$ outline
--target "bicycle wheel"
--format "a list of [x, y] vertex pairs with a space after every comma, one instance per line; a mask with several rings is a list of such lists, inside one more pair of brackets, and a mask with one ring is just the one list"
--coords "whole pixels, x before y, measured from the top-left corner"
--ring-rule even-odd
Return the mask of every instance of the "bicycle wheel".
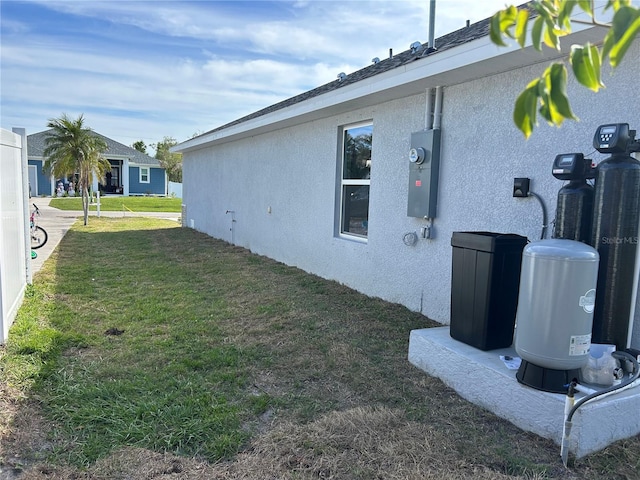
[[45, 245], [48, 239], [48, 235], [46, 231], [40, 226], [36, 226], [35, 228], [31, 230], [31, 249], [37, 249]]

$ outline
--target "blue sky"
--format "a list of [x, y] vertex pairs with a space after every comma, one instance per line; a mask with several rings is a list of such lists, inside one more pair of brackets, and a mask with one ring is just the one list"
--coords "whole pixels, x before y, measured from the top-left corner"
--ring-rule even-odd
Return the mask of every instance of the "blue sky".
[[[351, 73], [370, 64], [371, 59], [407, 50], [413, 41], [428, 41], [429, 0], [366, 1], [362, 0], [267, 1], [71, 0], [1, 0], [0, 77], [1, 96], [0, 115], [2, 128], [25, 127], [29, 135], [46, 129], [47, 120], [66, 113], [74, 118], [83, 113], [89, 128], [129, 146], [138, 139], [149, 145], [169, 136], [181, 141], [308, 90], [335, 80], [339, 72]], [[464, 27], [467, 20], [474, 22], [490, 16], [505, 5], [506, 0], [438, 0], [436, 4], [436, 37]]]

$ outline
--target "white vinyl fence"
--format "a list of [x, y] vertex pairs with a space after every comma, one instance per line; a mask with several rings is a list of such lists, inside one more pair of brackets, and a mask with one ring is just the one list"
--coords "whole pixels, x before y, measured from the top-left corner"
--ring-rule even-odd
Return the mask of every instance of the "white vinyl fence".
[[30, 249], [27, 244], [28, 232], [28, 204], [27, 200], [28, 184], [27, 155], [26, 132], [22, 129], [16, 129], [12, 132], [0, 129], [0, 192], [0, 291], [1, 322], [0, 327], [0, 343], [6, 343], [9, 329], [13, 322], [22, 303], [27, 283], [31, 281]]
[[168, 196], [176, 197], [178, 198], [182, 198], [182, 183], [173, 182], [169, 181], [168, 184]]

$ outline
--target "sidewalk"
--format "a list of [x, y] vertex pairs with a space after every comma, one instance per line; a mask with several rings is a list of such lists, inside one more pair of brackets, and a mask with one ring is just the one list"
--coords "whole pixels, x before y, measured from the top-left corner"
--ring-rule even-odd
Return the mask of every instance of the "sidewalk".
[[[83, 215], [83, 211], [66, 211], [57, 209], [49, 206], [50, 198], [32, 197], [29, 201], [29, 210], [33, 210], [33, 204], [36, 204], [41, 213], [36, 222], [48, 233], [48, 241], [44, 246], [36, 250], [37, 258], [32, 260], [32, 275], [40, 270], [43, 264], [49, 257], [66, 233], [76, 221], [82, 221]], [[147, 217], [160, 218], [177, 221], [181, 214], [179, 213], [157, 212], [128, 212], [101, 211], [100, 216], [105, 217]], [[88, 216], [96, 217], [98, 213], [90, 211]]]

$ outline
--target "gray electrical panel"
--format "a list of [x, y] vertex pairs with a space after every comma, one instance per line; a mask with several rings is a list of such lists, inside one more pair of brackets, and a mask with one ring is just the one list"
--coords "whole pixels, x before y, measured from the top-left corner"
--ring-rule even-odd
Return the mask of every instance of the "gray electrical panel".
[[424, 218], [436, 218], [438, 181], [439, 173], [441, 129], [433, 129], [411, 133], [411, 147], [409, 155], [409, 181], [407, 215], [411, 217]]

